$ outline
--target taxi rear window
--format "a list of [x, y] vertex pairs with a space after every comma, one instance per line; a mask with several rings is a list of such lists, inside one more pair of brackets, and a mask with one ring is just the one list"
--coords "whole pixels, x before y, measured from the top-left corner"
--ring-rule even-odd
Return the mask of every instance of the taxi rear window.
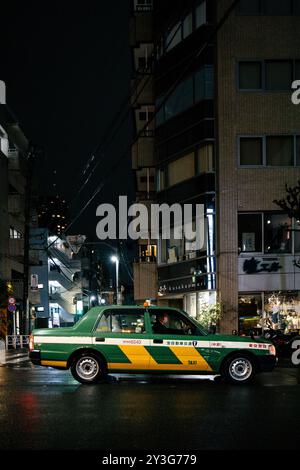
[[113, 333], [136, 334], [141, 334], [145, 332], [144, 310], [140, 309], [110, 309], [104, 311], [101, 316], [96, 327], [96, 333]]

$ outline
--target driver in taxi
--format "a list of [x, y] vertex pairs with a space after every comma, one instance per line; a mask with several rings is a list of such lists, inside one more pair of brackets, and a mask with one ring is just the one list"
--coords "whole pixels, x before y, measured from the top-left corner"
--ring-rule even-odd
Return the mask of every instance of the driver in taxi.
[[184, 327], [183, 326], [181, 322], [181, 328], [170, 328], [169, 325], [169, 316], [167, 312], [162, 312], [156, 316], [156, 320], [152, 327], [153, 328], [153, 332], [159, 334], [169, 334], [184, 335], [185, 333]]

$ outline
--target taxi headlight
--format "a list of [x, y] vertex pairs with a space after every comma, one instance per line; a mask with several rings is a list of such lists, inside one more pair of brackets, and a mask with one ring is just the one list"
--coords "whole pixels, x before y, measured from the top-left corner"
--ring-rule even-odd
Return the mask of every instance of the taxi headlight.
[[273, 345], [269, 345], [268, 350], [269, 348], [269, 354], [272, 355], [276, 356], [276, 349], [274, 345], [272, 344]]

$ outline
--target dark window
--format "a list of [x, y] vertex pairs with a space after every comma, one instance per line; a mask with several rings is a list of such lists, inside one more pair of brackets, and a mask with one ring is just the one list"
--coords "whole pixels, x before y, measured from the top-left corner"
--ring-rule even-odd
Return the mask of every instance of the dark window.
[[278, 214], [271, 213], [267, 214], [264, 214], [264, 223], [265, 253], [291, 253], [291, 243], [290, 220], [287, 214]]
[[293, 80], [293, 66], [292, 61], [266, 61], [265, 65], [266, 87], [267, 90], [291, 90], [291, 84]]
[[193, 17], [192, 13], [189, 13], [185, 18], [183, 22], [183, 37], [184, 39], [190, 35], [191, 33], [192, 35], [193, 27]]
[[161, 104], [165, 100], [163, 95], [158, 98], [155, 103], [156, 109], [156, 127], [162, 124], [167, 120], [184, 111], [200, 100], [205, 99], [211, 99], [213, 96], [213, 65], [205, 65], [193, 75], [188, 77], [179, 84], [168, 98], [163, 104], [159, 111], [158, 110]]
[[293, 0], [293, 13], [296, 15], [300, 15], [300, 0]]
[[296, 165], [299, 166], [300, 166], [300, 138], [298, 135], [296, 138]]
[[155, 104], [156, 110], [155, 122], [156, 126], [159, 126], [165, 122], [165, 107], [162, 103], [165, 97], [161, 96], [156, 100]]
[[262, 138], [258, 137], [259, 138], [250, 138], [244, 137], [240, 139], [240, 165], [263, 165], [263, 149], [262, 142], [263, 144]]
[[196, 28], [198, 28], [204, 24], [206, 23], [206, 1], [204, 1], [198, 0], [195, 12], [195, 24]]
[[253, 61], [244, 61], [239, 63], [239, 89], [262, 89], [262, 63]]
[[265, 0], [263, 1], [264, 5], [264, 14], [269, 15], [291, 15], [292, 13], [292, 0]]
[[266, 162], [268, 166], [294, 166], [294, 140], [292, 136], [279, 136], [273, 137], [266, 137]]
[[207, 65], [202, 68], [196, 72], [195, 77], [195, 102], [205, 99], [213, 99], [213, 66]]
[[238, 12], [241, 14], [250, 15], [259, 15], [261, 12], [261, 0], [240, 0], [238, 8]]
[[238, 240], [239, 252], [262, 252], [262, 214], [238, 214]]
[[128, 309], [119, 309], [117, 310], [105, 310], [102, 315], [98, 324], [96, 331], [99, 333], [103, 332], [131, 334], [135, 334], [144, 333], [145, 329], [144, 324], [144, 313], [142, 310]]
[[294, 244], [294, 249], [295, 253], [299, 253], [300, 251], [300, 220], [298, 219], [296, 219], [295, 221]]
[[165, 104], [165, 115], [166, 119], [169, 119], [183, 111], [189, 107], [193, 105], [193, 78], [189, 77], [178, 85], [174, 91], [168, 99]]
[[296, 61], [295, 62], [295, 73], [294, 78], [298, 80], [300, 79], [300, 61], [298, 60]]

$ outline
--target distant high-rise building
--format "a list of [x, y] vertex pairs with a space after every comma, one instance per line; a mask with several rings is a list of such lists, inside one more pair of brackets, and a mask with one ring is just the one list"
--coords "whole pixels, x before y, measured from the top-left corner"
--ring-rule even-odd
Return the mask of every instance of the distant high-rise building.
[[69, 208], [65, 199], [61, 198], [58, 194], [54, 196], [47, 196], [39, 198], [38, 207], [38, 223], [39, 227], [48, 229], [50, 233], [61, 235], [67, 227], [68, 213]]

